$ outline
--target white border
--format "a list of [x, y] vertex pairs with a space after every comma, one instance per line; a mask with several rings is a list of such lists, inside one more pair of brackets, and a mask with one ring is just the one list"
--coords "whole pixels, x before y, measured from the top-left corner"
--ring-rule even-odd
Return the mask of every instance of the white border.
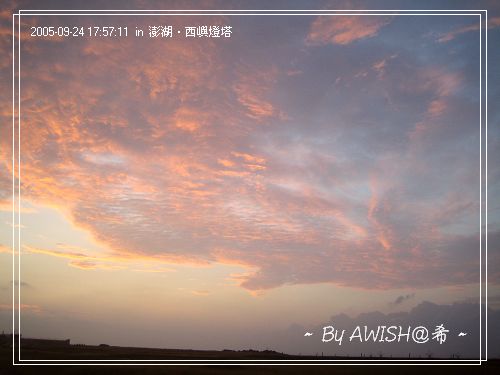
[[[15, 172], [15, 108], [15, 65], [14, 61], [15, 49], [15, 16], [13, 13], [12, 18], [12, 58], [13, 62], [12, 67], [12, 248], [13, 252], [12, 257], [12, 307], [13, 305], [12, 314], [12, 347], [15, 347], [14, 325], [15, 323], [15, 285], [14, 281], [15, 269], [15, 224]], [[15, 361], [15, 355], [13, 349], [12, 356], [13, 364]]]
[[469, 12], [487, 12], [487, 9], [475, 9], [453, 10], [446, 9], [444, 10], [428, 10], [424, 9], [402, 10], [389, 9], [373, 10], [365, 10], [355, 9], [347, 10], [329, 9], [319, 10], [315, 9], [293, 10], [282, 10], [284, 9], [266, 10], [251, 9], [243, 10], [213, 9], [212, 10], [204, 9], [197, 9], [199, 10], [190, 9], [168, 10], [169, 9], [155, 10], [129, 10], [125, 9], [117, 10], [94, 10], [90, 9], [80, 10], [65, 9], [59, 10], [54, 9], [46, 10], [39, 9], [37, 10], [19, 10], [19, 13], [28, 12], [62, 12], [66, 11], [71, 12], [120, 12], [120, 11], [127, 12], [135, 12], [141, 14], [141, 12], [159, 12], [163, 11], [170, 12], [204, 12], [204, 14], [210, 14], [213, 12], [253, 12], [251, 11], [261, 12], [335, 12], [340, 14], [344, 12], [363, 12], [367, 11], [372, 12], [415, 12], [419, 11], [430, 12], [445, 12], [449, 11], [454, 12], [458, 12], [462, 11]]
[[[15, 282], [13, 282], [13, 328], [12, 332], [13, 348], [13, 365], [184, 365], [353, 365], [480, 365], [487, 360], [487, 293], [488, 289], [487, 278], [487, 109], [487, 10], [389, 10], [384, 10], [215, 10], [59, 10], [20, 10], [12, 14], [13, 20], [12, 28], [13, 88], [13, 121], [12, 160], [13, 188], [13, 240], [13, 257], [12, 264], [14, 277], [15, 273], [15, 170], [15, 31], [15, 16], [17, 16], [18, 26], [18, 163], [18, 294], [18, 362], [15, 361], [14, 331], [15, 325], [15, 299], [14, 288]], [[124, 15], [128, 16], [139, 15], [171, 15], [175, 16], [182, 15], [299, 15], [392, 15], [478, 15], [480, 19], [480, 83], [480, 193], [480, 296], [479, 300], [480, 314], [480, 351], [479, 359], [427, 359], [421, 360], [413, 359], [355, 360], [344, 359], [332, 360], [308, 360], [304, 359], [296, 360], [212, 360], [208, 359], [196, 360], [69, 360], [21, 360], [20, 355], [21, 328], [20, 324], [21, 316], [21, 290], [20, 286], [21, 264], [21, 166], [20, 162], [21, 96], [20, 64], [21, 54], [21, 15]], [[482, 62], [482, 19], [485, 15], [486, 57], [486, 83], [485, 117], [486, 155], [485, 160], [486, 174], [485, 178], [486, 188], [485, 232], [486, 262], [486, 348], [485, 359], [482, 358], [482, 211]], [[74, 362], [119, 362], [117, 363], [72, 363]], [[452, 13], [413, 13], [422, 11], [427, 12], [454, 12]], [[137, 12], [135, 13], [102, 13], [104, 12]], [[79, 12], [77, 13], [48, 13], [50, 12]], [[38, 361], [51, 363], [24, 363]], [[143, 363], [145, 362], [169, 362], [167, 363]], [[264, 12], [287, 12], [285, 13], [262, 13]], [[294, 12], [313, 12], [311, 13], [292, 13]], [[186, 362], [204, 362], [202, 363], [184, 363]], [[347, 363], [331, 363], [333, 362], [349, 362]], [[259, 12], [257, 13], [242, 13], [244, 12]], [[288, 362], [303, 362], [290, 364]], [[156, 13], [165, 11], [170, 13]], [[58, 362], [72, 362], [70, 363], [56, 363]], [[121, 363], [123, 362], [137, 362], [135, 363]]]
[[[170, 15], [174, 16], [185, 15], [228, 15], [249, 16], [253, 16], [257, 15], [262, 16], [274, 16], [279, 15], [294, 16], [315, 15], [313, 16], [329, 15], [333, 16], [338, 15], [375, 15], [400, 16], [405, 15], [412, 16], [417, 15], [434, 16], [453, 15], [466, 16], [477, 15], [481, 16], [481, 13], [403, 13], [323, 13], [319, 14], [315, 13], [302, 13], [298, 14], [278, 13], [247, 13], [243, 14], [237, 13], [178, 13], [174, 14], [168, 13], [147, 13], [143, 14], [115, 13], [77, 13], [79, 14], [71, 13], [27, 13], [22, 16], [45, 15], [55, 15], [59, 16], [63, 15], [65, 16], [69, 15], [76, 16], [88, 15], [93, 16], [98, 15], [109, 16], [124, 15], [122, 16], [143, 15], [151, 16]], [[15, 14], [19, 16], [21, 14]]]
[[482, 359], [482, 17], [480, 14], [480, 26], [479, 30], [480, 50], [479, 58], [480, 64], [480, 71], [479, 90], [480, 94], [479, 117], [479, 135], [480, 150], [479, 165], [480, 165], [479, 172], [479, 209], [480, 213], [479, 218], [479, 231], [480, 235], [479, 248], [480, 261], [479, 276], [480, 281], [479, 286], [479, 309], [480, 313], [479, 326], [480, 335], [479, 350], [479, 358]]
[[484, 231], [485, 235], [485, 260], [486, 264], [485, 269], [485, 282], [486, 288], [485, 292], [486, 306], [486, 328], [485, 332], [486, 340], [485, 359], [488, 360], [488, 12], [486, 9], [485, 26], [484, 25], [486, 41], [485, 70], [485, 108], [484, 112], [485, 118], [485, 125], [484, 129], [485, 135], [485, 177], [485, 208], [484, 212], [485, 216], [485, 227]]

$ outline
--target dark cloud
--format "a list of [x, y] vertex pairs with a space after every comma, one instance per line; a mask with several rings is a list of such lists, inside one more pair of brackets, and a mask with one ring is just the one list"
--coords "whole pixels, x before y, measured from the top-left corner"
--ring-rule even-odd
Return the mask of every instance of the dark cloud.
[[[369, 312], [353, 317], [342, 314], [333, 316], [327, 321], [319, 325], [305, 327], [298, 325], [291, 326], [286, 333], [282, 332], [276, 342], [277, 347], [289, 353], [317, 353], [358, 356], [362, 353], [366, 356], [372, 356], [376, 357], [380, 355], [408, 358], [409, 354], [413, 357], [438, 357], [449, 358], [453, 355], [463, 358], [479, 358], [479, 305], [474, 303], [457, 303], [450, 305], [440, 305], [428, 302], [422, 302], [408, 312], [402, 312], [386, 314], [378, 312]], [[442, 325], [449, 330], [445, 343], [440, 344], [435, 340], [430, 339], [427, 343], [422, 344], [402, 342], [396, 343], [365, 342], [361, 343], [356, 339], [349, 342], [349, 336], [354, 330], [356, 326], [361, 326], [364, 334], [364, 325], [371, 329], [376, 329], [377, 325], [410, 327], [425, 326], [431, 335], [437, 325]], [[489, 358], [500, 356], [496, 349], [500, 346], [500, 311], [489, 309], [488, 314], [488, 344], [490, 349]], [[322, 343], [323, 327], [331, 326], [341, 330], [346, 329], [341, 347], [335, 342]], [[314, 333], [312, 337], [304, 337], [305, 331]], [[466, 336], [458, 336], [460, 332], [466, 333]]]
[[34, 287], [30, 284], [26, 282], [22, 281], [21, 280], [20, 284], [18, 280], [13, 280], [15, 281], [11, 281], [11, 287], [13, 284], [16, 288], [19, 284], [21, 287], [28, 288], [32, 288]]
[[22, 281], [19, 284], [18, 280], [10, 280], [12, 281], [8, 284], [1, 287], [0, 286], [0, 290], [7, 291], [12, 291], [13, 286], [14, 287], [16, 288], [19, 286], [23, 288], [30, 289], [34, 288], [32, 285], [26, 282]]
[[392, 303], [394, 305], [399, 305], [406, 301], [415, 297], [415, 293], [410, 293], [412, 294], [401, 295], [396, 298]]

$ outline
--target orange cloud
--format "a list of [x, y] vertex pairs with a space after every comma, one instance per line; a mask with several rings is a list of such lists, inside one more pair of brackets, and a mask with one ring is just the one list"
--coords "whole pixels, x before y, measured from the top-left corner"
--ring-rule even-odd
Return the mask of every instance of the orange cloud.
[[257, 70], [244, 66], [239, 74], [239, 80], [234, 84], [233, 89], [237, 96], [239, 103], [246, 109], [245, 114], [252, 119], [261, 122], [268, 118], [274, 117], [283, 118], [284, 114], [276, 108], [266, 97], [266, 95], [277, 80], [278, 73], [276, 69], [270, 69], [266, 70], [262, 69]]
[[121, 266], [105, 264], [100, 264], [92, 261], [86, 260], [74, 260], [68, 263], [70, 266], [84, 270], [93, 270], [97, 269], [114, 270], [123, 269], [126, 267]]
[[94, 257], [90, 256], [80, 253], [70, 252], [66, 251], [50, 250], [34, 247], [28, 245], [24, 245], [23, 248], [31, 253], [47, 255], [69, 259], [80, 260], [84, 260], [97, 259]]
[[339, 15], [327, 16], [323, 15], [317, 17], [312, 24], [306, 41], [311, 45], [334, 44], [346, 45], [358, 40], [375, 36], [380, 30], [390, 22], [390, 18], [375, 15], [363, 16], [347, 16]]
[[205, 121], [200, 115], [200, 111], [193, 108], [180, 107], [176, 112], [174, 116], [175, 126], [180, 129], [190, 132], [195, 132], [202, 126]]
[[376, 178], [372, 177], [370, 181], [370, 185], [371, 195], [368, 206], [368, 218], [374, 227], [376, 232], [375, 237], [381, 246], [386, 250], [390, 250], [392, 246], [389, 233], [390, 229], [384, 226], [377, 218], [377, 210], [379, 203], [379, 189], [381, 188], [377, 182]]
[[[13, 206], [11, 201], [0, 201], [0, 211], [10, 212], [14, 211], [15, 212], [19, 212], [19, 206], [17, 203]], [[31, 213], [36, 213], [36, 210], [30, 207], [20, 207], [20, 212], [24, 214]]]
[[[148, 262], [172, 264], [178, 264], [183, 263], [192, 266], [204, 266], [209, 265], [207, 261], [202, 260], [187, 256], [162, 254], [154, 255], [142, 255], [139, 253], [129, 253], [125, 251], [116, 252], [110, 255], [88, 255], [81, 252], [70, 251], [73, 248], [83, 250], [76, 247], [69, 246], [61, 244], [57, 247], [63, 250], [54, 250], [41, 248], [28, 245], [23, 245], [24, 250], [30, 253], [45, 255], [62, 258], [70, 260], [69, 266], [82, 269], [123, 269], [128, 267], [131, 263], [138, 262]], [[168, 268], [153, 269], [145, 269], [139, 270], [145, 272], [160, 272], [173, 271]]]
[[233, 151], [232, 154], [233, 155], [238, 158], [241, 158], [248, 162], [250, 162], [258, 164], [265, 164], [265, 162], [266, 162], [264, 158], [253, 155], [252, 155], [245, 153], [237, 152]]
[[441, 114], [445, 111], [446, 107], [446, 102], [442, 99], [437, 99], [432, 101], [429, 105], [428, 110], [428, 114], [432, 117], [437, 116]]
[[218, 163], [226, 167], [231, 167], [235, 165], [235, 163], [229, 160], [225, 159], [217, 159]]
[[97, 257], [75, 252], [64, 250], [50, 250], [38, 248], [27, 245], [23, 248], [31, 253], [46, 255], [68, 259], [71, 261], [67, 264], [72, 267], [84, 270], [104, 269], [109, 270], [122, 269], [127, 267], [116, 264], [112, 264], [108, 262], [122, 262], [125, 260], [117, 257]]

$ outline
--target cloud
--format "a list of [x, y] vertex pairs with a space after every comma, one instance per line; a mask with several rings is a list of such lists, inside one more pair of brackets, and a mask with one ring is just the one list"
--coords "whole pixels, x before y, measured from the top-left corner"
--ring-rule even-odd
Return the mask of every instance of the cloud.
[[8, 253], [12, 254], [12, 248], [9, 247], [2, 244], [0, 244], [0, 253]]
[[68, 251], [64, 245], [63, 246], [59, 245], [62, 250], [51, 250], [34, 247], [28, 245], [24, 245], [24, 249], [34, 254], [40, 254], [63, 258], [70, 260], [68, 264], [72, 267], [84, 270], [93, 270], [98, 269], [113, 270], [126, 268], [125, 266], [118, 264], [121, 263], [126, 262], [126, 259], [121, 259], [117, 257], [96, 256], [92, 256], [79, 252]]
[[78, 260], [95, 259], [94, 257], [86, 255], [82, 253], [71, 252], [67, 251], [51, 250], [34, 247], [27, 245], [23, 245], [24, 249], [32, 253], [48, 255], [70, 259]]
[[[41, 306], [34, 304], [16, 304], [14, 308], [16, 310], [20, 309], [17, 307], [21, 306], [20, 310], [24, 313], [36, 314], [40, 314], [45, 313], [45, 311]], [[12, 311], [13, 307], [11, 303], [11, 305], [7, 304], [0, 304], [0, 311]]]
[[[424, 301], [409, 311], [385, 314], [377, 311], [366, 312], [354, 317], [343, 314], [336, 315], [319, 325], [303, 327], [299, 325], [293, 325], [285, 332], [275, 332], [271, 342], [273, 347], [288, 353], [306, 353], [311, 354], [324, 352], [325, 355], [341, 355], [360, 356], [362, 352], [367, 357], [371, 356], [376, 357], [380, 355], [408, 358], [409, 354], [413, 358], [449, 358], [459, 356], [463, 359], [470, 358], [477, 358], [478, 354], [479, 330], [479, 305], [475, 303], [457, 303], [449, 305], [443, 305]], [[356, 326], [360, 326], [364, 333], [364, 327], [376, 330], [379, 325], [388, 327], [392, 325], [413, 328], [424, 325], [429, 331], [430, 338], [436, 326], [441, 324], [449, 331], [446, 340], [442, 345], [431, 339], [426, 343], [420, 344], [405, 341], [397, 343], [379, 342], [366, 342], [360, 343], [358, 339], [349, 342], [349, 337]], [[490, 347], [497, 347], [500, 343], [499, 329], [500, 311], [489, 309], [488, 313], [490, 325], [488, 329]], [[330, 325], [339, 330], [345, 330], [342, 346], [333, 342], [325, 343], [321, 342], [324, 327]], [[306, 331], [314, 334], [308, 338], [303, 338]], [[468, 333], [463, 337], [457, 336], [461, 332]]]
[[116, 265], [102, 264], [87, 260], [72, 260], [72, 261], [68, 263], [71, 267], [78, 268], [84, 270], [93, 270], [98, 269], [113, 270], [122, 269], [126, 267]]
[[401, 295], [396, 298], [392, 303], [392, 304], [397, 305], [399, 305], [406, 301], [415, 297], [415, 293], [410, 293], [412, 294]]
[[[245, 264], [250, 267], [257, 266], [258, 270], [233, 277], [243, 287], [250, 290], [264, 290], [274, 288], [285, 284], [332, 283], [343, 286], [357, 287], [367, 289], [390, 289], [397, 285], [401, 287], [426, 288], [438, 285], [448, 286], [474, 283], [479, 273], [479, 261], [472, 256], [466, 256], [467, 252], [477, 241], [476, 237], [457, 236], [453, 241], [436, 238], [434, 244], [427, 242], [414, 247], [407, 246], [413, 239], [404, 240], [400, 239], [388, 248], [375, 242], [345, 243], [338, 241], [336, 248], [309, 246], [308, 250], [281, 251], [254, 251], [247, 256], [244, 252], [226, 251], [217, 259], [221, 262], [231, 264]], [[468, 257], [472, 267], [464, 267], [462, 261]], [[496, 279], [498, 275], [491, 275], [491, 279]], [[428, 251], [427, 249], [439, 249], [439, 251]], [[446, 280], [440, 275], [447, 275]]]
[[133, 271], [154, 273], [161, 272], [171, 272], [176, 270], [168, 267], [158, 267], [158, 264], [167, 263], [185, 263], [194, 266], [205, 265], [206, 263], [195, 260], [190, 264], [189, 259], [164, 256], [150, 255], [128, 254], [124, 252], [116, 252], [112, 254], [103, 254], [95, 255], [85, 254], [86, 250], [81, 248], [64, 244], [58, 244], [58, 250], [48, 249], [27, 245], [23, 245], [23, 250], [30, 252], [28, 253], [46, 255], [61, 258], [68, 259], [70, 266], [84, 270], [92, 270], [96, 269], [111, 270], [125, 269], [129, 268], [130, 264], [137, 262], [143, 262], [145, 268], [141, 269], [133, 269]]
[[383, 78], [385, 75], [388, 65], [391, 61], [397, 57], [397, 53], [392, 55], [375, 62], [372, 66], [372, 70], [376, 72], [378, 78]]
[[[0, 211], [8, 212], [12, 213], [13, 211], [15, 212], [19, 212], [19, 206], [16, 204], [13, 208], [12, 201], [0, 201]], [[31, 207], [21, 207], [20, 212], [23, 214], [37, 213], [35, 209]]]
[[239, 103], [247, 109], [245, 115], [251, 119], [261, 122], [267, 119], [275, 117], [283, 117], [283, 115], [270, 101], [266, 99], [266, 94], [277, 80], [277, 71], [274, 69], [264, 70], [251, 68], [243, 64], [238, 70], [239, 77], [237, 82], [234, 85], [233, 89], [237, 96]]
[[7, 286], [0, 287], [0, 290], [4, 290], [5, 291], [9, 290], [12, 291], [13, 287], [17, 288], [20, 287], [26, 289], [32, 289], [34, 288], [33, 285], [23, 281], [19, 282], [18, 280], [11, 280], [10, 284], [6, 285]]
[[312, 24], [306, 41], [311, 45], [334, 44], [346, 45], [358, 40], [373, 37], [378, 34], [379, 30], [385, 26], [390, 22], [390, 18], [381, 16], [344, 16], [340, 15], [334, 16], [326, 16], [322, 15], [317, 17]]
[[11, 281], [11, 285], [13, 285], [17, 287], [19, 284], [22, 287], [26, 288], [30, 288], [34, 287], [30, 284], [26, 282], [22, 281], [21, 280], [20, 284], [18, 280], [13, 280], [15, 281]]
[[[391, 19], [376, 16], [360, 18], [340, 16], [314, 19], [307, 42], [319, 48], [304, 48], [304, 39], [292, 33], [280, 33], [250, 53], [260, 58], [236, 60], [234, 45], [205, 39], [192, 39], [187, 49], [183, 40], [94, 39], [43, 44], [39, 49], [23, 50], [23, 124], [29, 124], [29, 136], [22, 138], [22, 199], [66, 211], [69, 220], [109, 250], [107, 254], [91, 254], [84, 249], [61, 247], [47, 249], [33, 244], [25, 250], [67, 260], [71, 266], [83, 269], [129, 267], [136, 260], [158, 265], [179, 264], [206, 266], [217, 262], [246, 268], [233, 280], [254, 293], [284, 285], [324, 283], [364, 288], [419, 288], [476, 283], [479, 270], [477, 252], [479, 238], [476, 221], [479, 210], [477, 192], [477, 129], [469, 125], [477, 121], [477, 104], [473, 93], [476, 70], [467, 59], [453, 65], [448, 45], [440, 46], [436, 59], [424, 59], [428, 50], [407, 50], [405, 40], [377, 38], [375, 45], [369, 42]], [[2, 118], [0, 154], [8, 161], [11, 154], [9, 108], [0, 112]], [[11, 162], [0, 170], [0, 199], [10, 200]], [[331, 43], [352, 45], [341, 54], [319, 46]], [[498, 228], [490, 227], [489, 247], [500, 240]], [[248, 34], [235, 50], [243, 54], [252, 40]], [[282, 57], [260, 48], [274, 49], [286, 52]], [[295, 26], [289, 18], [283, 17], [281, 26]], [[499, 255], [494, 249], [489, 254], [492, 263]], [[491, 281], [498, 282], [500, 274], [491, 272]], [[302, 74], [286, 74], [298, 69]]]
[[[454, 39], [458, 36], [472, 31], [479, 31], [480, 27], [479, 22], [474, 23], [474, 24], [462, 27], [441, 35], [437, 41], [441, 43], [448, 42]], [[488, 20], [488, 29], [496, 28], [500, 26], [500, 17], [493, 17]], [[486, 28], [486, 23], [483, 21], [483, 28]]]

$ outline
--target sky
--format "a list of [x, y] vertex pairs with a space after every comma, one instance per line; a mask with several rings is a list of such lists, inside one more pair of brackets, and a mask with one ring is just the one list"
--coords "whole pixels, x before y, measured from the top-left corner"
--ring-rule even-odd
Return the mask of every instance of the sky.
[[[69, 338], [76, 343], [207, 349], [268, 348], [292, 353], [339, 352], [334, 346], [305, 340], [303, 334], [336, 320], [350, 325], [363, 319], [389, 321], [402, 316], [414, 325], [433, 316], [447, 318], [452, 326], [479, 320], [480, 114], [479, 16], [356, 15], [258, 16], [224, 15], [174, 16], [22, 16], [21, 51], [21, 275], [12, 276], [12, 9], [60, 9], [60, 2], [15, 2], [2, 9], [0, 30], [2, 87], [0, 138], [0, 268], [0, 329], [12, 331], [12, 285], [21, 284], [21, 334], [33, 337]], [[500, 294], [499, 251], [500, 237], [498, 148], [500, 140], [499, 113], [493, 104], [499, 99], [499, 67], [490, 62], [488, 88], [488, 195], [489, 288], [491, 316], [498, 320]], [[31, 37], [32, 26], [71, 26], [128, 26], [128, 37]], [[317, 2], [307, 2], [311, 9], [413, 9], [410, 2]], [[473, 6], [488, 10], [489, 61], [500, 58], [493, 46], [500, 36], [500, 12], [495, 2], [481, 1]], [[233, 27], [230, 38], [185, 38], [185, 26], [226, 25]], [[467, 323], [471, 339], [439, 352], [477, 353], [479, 324]], [[192, 3], [190, 8], [227, 9], [263, 8], [263, 3], [215, 2]], [[171, 38], [148, 38], [149, 26], [169, 25], [183, 32]], [[119, 2], [126, 9], [163, 9], [161, 2]], [[436, 9], [468, 9], [468, 2], [432, 2]], [[303, 2], [276, 3], [275, 8], [303, 9]], [[92, 3], [73, 3], [74, 9], [91, 7]], [[146, 32], [142, 39], [132, 35], [138, 27]], [[345, 353], [359, 353], [359, 347], [346, 347]], [[184, 3], [172, 3], [171, 9], [182, 9]], [[383, 348], [379, 350], [397, 353], [400, 348]]]

